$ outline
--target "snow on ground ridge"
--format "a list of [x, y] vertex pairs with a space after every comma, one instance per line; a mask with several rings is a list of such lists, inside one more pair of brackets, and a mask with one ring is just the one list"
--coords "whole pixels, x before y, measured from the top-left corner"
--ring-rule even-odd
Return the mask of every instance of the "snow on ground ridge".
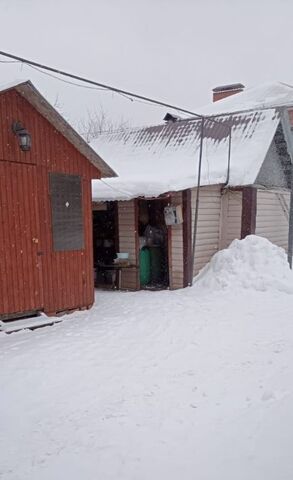
[[289, 268], [285, 251], [281, 248], [273, 244], [267, 239], [253, 235], [249, 235], [243, 240], [234, 240], [228, 248], [220, 251], [214, 255], [209, 263], [199, 274], [196, 278], [195, 286], [206, 288], [213, 290], [232, 289], [251, 289], [259, 291], [266, 291], [273, 290], [293, 294], [293, 273]]

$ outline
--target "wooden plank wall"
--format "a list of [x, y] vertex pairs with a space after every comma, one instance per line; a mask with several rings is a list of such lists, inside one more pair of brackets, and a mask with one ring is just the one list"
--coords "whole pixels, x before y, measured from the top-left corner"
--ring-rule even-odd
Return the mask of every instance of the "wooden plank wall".
[[[211, 258], [219, 249], [220, 229], [221, 197], [221, 186], [208, 186], [200, 188], [200, 197], [196, 247], [195, 252], [195, 261], [193, 274], [195, 275], [208, 263]], [[195, 206], [196, 202], [196, 187], [192, 191], [192, 231], [193, 233]]]
[[[169, 226], [169, 243], [170, 241], [169, 250], [169, 279], [170, 289], [174, 289], [183, 288], [184, 277], [183, 256], [183, 224]], [[175, 206], [183, 204], [182, 197], [182, 192], [176, 192], [171, 195], [170, 203]]]
[[287, 250], [288, 244], [288, 217], [279, 197], [282, 196], [289, 210], [290, 194], [289, 192], [270, 190], [265, 190], [257, 189], [257, 204], [256, 227], [255, 234], [266, 238], [277, 245]]
[[221, 203], [221, 217], [220, 240], [220, 249], [227, 248], [234, 239], [240, 239], [241, 237], [242, 206], [242, 191], [230, 190], [225, 189], [222, 194]]
[[[128, 201], [118, 201], [118, 214], [119, 236], [119, 251], [129, 253], [129, 259], [131, 264], [138, 265], [138, 243], [137, 220], [137, 206], [135, 200]], [[122, 271], [121, 286], [122, 289], [131, 290], [135, 290], [139, 288], [138, 269], [130, 269]]]

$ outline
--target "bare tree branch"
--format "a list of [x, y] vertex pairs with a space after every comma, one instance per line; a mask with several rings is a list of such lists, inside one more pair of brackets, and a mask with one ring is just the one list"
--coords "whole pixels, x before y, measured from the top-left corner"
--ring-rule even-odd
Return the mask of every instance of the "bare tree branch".
[[116, 121], [115, 121], [106, 113], [102, 107], [100, 107], [91, 112], [88, 112], [88, 116], [80, 121], [78, 125], [78, 131], [84, 138], [88, 143], [99, 136], [102, 133], [106, 132], [110, 133], [117, 130], [123, 130], [129, 127], [129, 123], [122, 118]]

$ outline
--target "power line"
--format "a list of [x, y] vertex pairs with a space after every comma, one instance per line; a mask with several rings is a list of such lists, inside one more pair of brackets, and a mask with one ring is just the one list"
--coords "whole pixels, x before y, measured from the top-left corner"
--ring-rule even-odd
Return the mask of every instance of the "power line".
[[170, 108], [190, 114], [200, 118], [202, 116], [195, 113], [185, 109], [163, 102], [144, 96], [127, 91], [114, 87], [98, 82], [70, 73], [42, 64], [11, 54], [6, 52], [0, 51], [0, 55], [16, 60], [20, 62], [24, 63], [46, 70], [71, 78], [97, 86], [112, 91], [116, 93], [120, 93], [152, 103], [160, 105], [165, 107]]
[[[72, 82], [68, 80], [65, 80], [57, 76], [58, 75], [51, 74], [45, 71], [41, 70], [41, 68], [36, 67], [28, 63], [24, 65], [26, 65], [42, 74], [50, 77], [57, 80], [70, 85], [82, 88], [99, 91], [107, 91], [105, 88], [92, 86], [87, 85], [83, 85], [79, 83]], [[122, 96], [131, 101], [133, 101], [133, 99], [121, 93]], [[21, 63], [17, 61], [13, 62], [0, 62], [3, 63]]]
[[[42, 74], [58, 80], [62, 82], [70, 85], [93, 90], [105, 91], [105, 89], [103, 88], [95, 87], [93, 86], [83, 85], [79, 83], [72, 82], [61, 78], [56, 75], [51, 74], [47, 72], [45, 72], [39, 68], [34, 66], [30, 64], [26, 64], [26, 65]], [[0, 62], [3, 63], [20, 63], [18, 62]]]
[[[51, 74], [42, 70], [41, 69], [30, 64], [25, 64], [29, 67], [35, 70], [44, 75], [45, 75], [69, 85], [92, 90], [101, 91], [108, 91], [104, 88], [85, 85], [84, 85], [66, 80], [59, 77], [57, 75]], [[139, 103], [146, 104], [150, 103], [144, 100], [134, 99], [124, 94], [120, 93], [121, 96], [132, 102], [135, 101]], [[0, 63], [21, 63], [18, 61], [0, 61]], [[154, 104], [155, 107], [161, 107], [161, 105]]]
[[18, 61], [12, 61], [14, 60], [11, 61], [7, 60], [9, 61], [1, 60], [0, 59], [0, 63], [7, 64], [15, 64], [20, 62]]
[[[35, 67], [55, 73], [67, 77], [93, 85], [112, 92], [143, 101], [175, 110], [191, 115], [198, 118], [208, 118], [194, 112], [155, 99], [134, 93], [124, 90], [105, 84], [91, 80], [81, 76], [69, 73], [59, 69], [30, 60], [2, 51], [0, 51], [0, 55], [7, 57], [19, 62]], [[230, 126], [222, 122], [213, 119], [209, 119], [214, 123], [217, 123], [225, 127], [230, 130]]]

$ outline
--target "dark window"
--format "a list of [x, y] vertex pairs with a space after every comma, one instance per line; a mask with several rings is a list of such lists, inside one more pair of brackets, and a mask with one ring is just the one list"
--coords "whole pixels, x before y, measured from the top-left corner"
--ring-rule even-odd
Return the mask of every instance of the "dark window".
[[50, 173], [50, 188], [52, 215], [53, 245], [54, 251], [61, 251], [80, 250], [84, 248], [84, 231], [83, 222], [82, 199], [82, 185], [80, 176], [55, 173]]

